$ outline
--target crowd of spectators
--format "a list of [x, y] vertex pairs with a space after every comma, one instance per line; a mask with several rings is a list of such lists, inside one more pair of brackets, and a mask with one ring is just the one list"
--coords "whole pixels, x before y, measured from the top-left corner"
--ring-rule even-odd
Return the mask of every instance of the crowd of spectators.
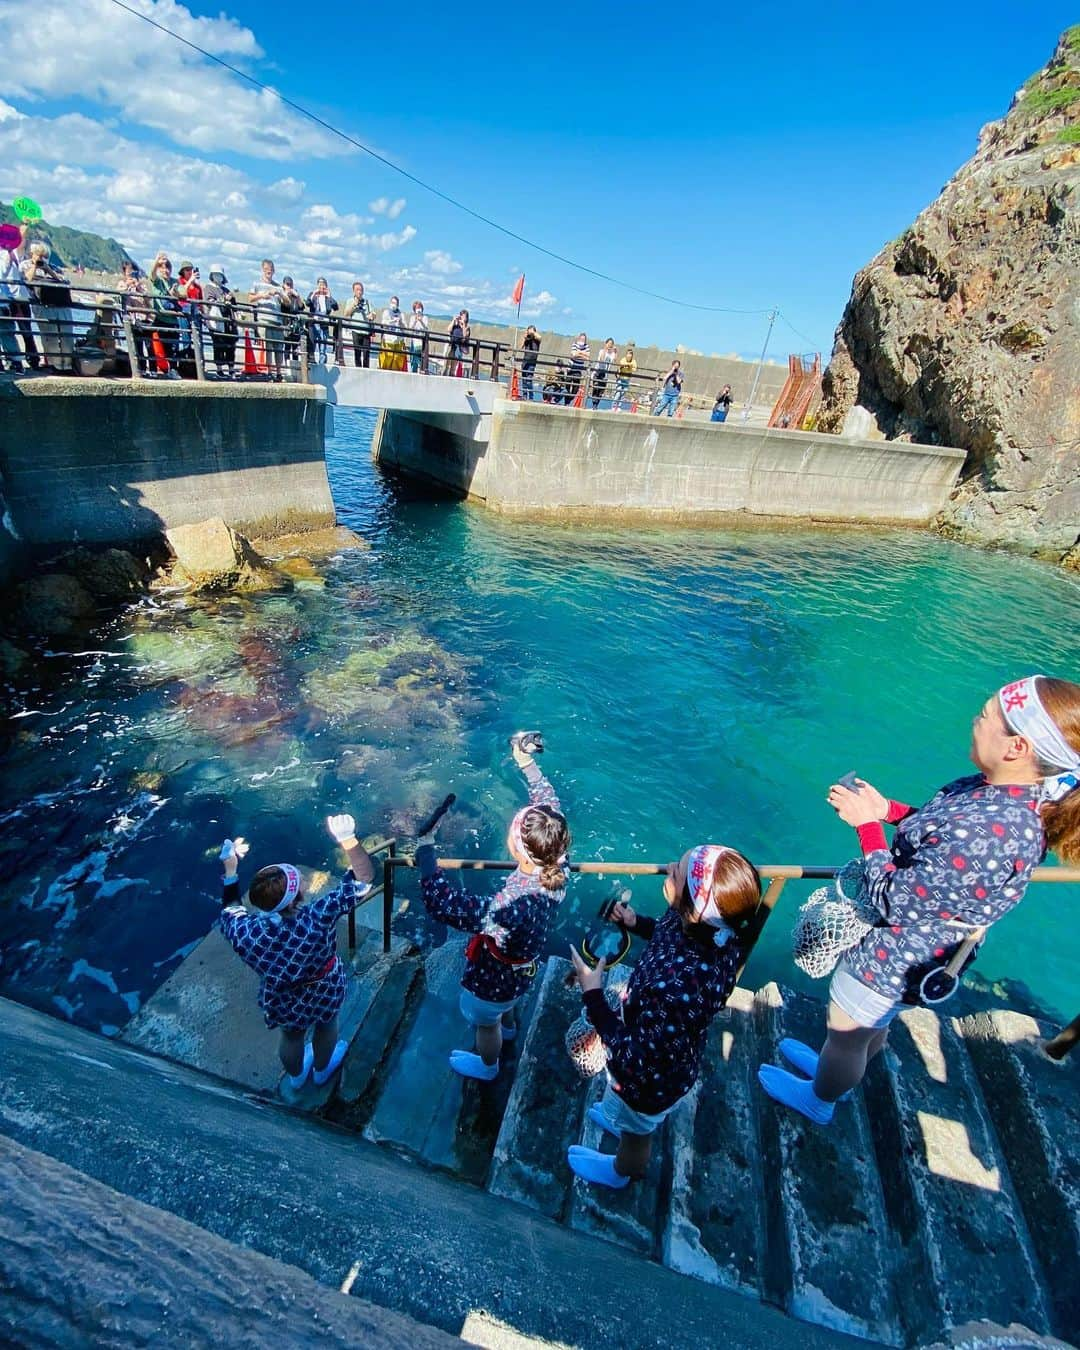
[[[253, 373], [277, 382], [287, 377], [302, 353], [313, 363], [346, 362], [350, 346], [354, 366], [368, 368], [376, 357], [379, 369], [459, 376], [475, 375], [476, 350], [467, 309], [456, 312], [444, 332], [433, 331], [422, 301], [416, 298], [406, 313], [396, 294], [381, 308], [368, 298], [363, 281], [353, 281], [350, 294], [341, 305], [323, 276], [305, 296], [288, 274], [278, 277], [275, 262], [264, 258], [258, 274], [243, 291], [234, 290], [222, 264], [211, 266], [204, 283], [199, 265], [184, 259], [176, 269], [166, 251], [161, 251], [144, 272], [131, 260], [124, 261], [117, 297], [129, 362], [143, 377], [175, 379], [196, 377], [196, 347], [204, 361], [208, 344], [215, 378], [229, 380]], [[529, 324], [516, 351], [520, 398], [556, 404], [643, 410], [673, 417], [683, 400], [684, 373], [679, 358], [663, 373], [640, 379], [634, 341], [621, 348], [608, 336], [593, 355], [586, 332], [580, 332], [563, 353], [543, 354], [541, 333]], [[27, 242], [25, 226], [18, 247], [0, 249], [0, 366], [13, 372], [76, 373], [76, 341], [88, 324], [72, 307], [71, 290], [65, 273], [51, 262], [50, 247], [42, 241]], [[724, 421], [732, 401], [730, 386], [723, 386], [710, 420]]]

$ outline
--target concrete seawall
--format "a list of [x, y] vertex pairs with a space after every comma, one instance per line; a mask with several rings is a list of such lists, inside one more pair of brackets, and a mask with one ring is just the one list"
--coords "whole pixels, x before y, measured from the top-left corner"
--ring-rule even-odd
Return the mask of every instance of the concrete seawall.
[[499, 400], [494, 406], [489, 440], [472, 440], [467, 419], [421, 417], [400, 413], [384, 413], [372, 449], [378, 463], [476, 499], [505, 514], [580, 516], [631, 515], [675, 520], [742, 515], [829, 521], [928, 523], [945, 503], [965, 458], [963, 450], [880, 441], [857, 441], [826, 435], [615, 414]]
[[333, 524], [335, 516], [324, 460], [325, 391], [297, 385], [255, 386], [47, 378], [0, 383], [0, 461], [4, 514], [0, 562], [12, 560], [24, 546], [85, 542], [132, 543], [160, 535], [165, 528], [221, 515], [240, 528], [263, 534], [299, 527]]

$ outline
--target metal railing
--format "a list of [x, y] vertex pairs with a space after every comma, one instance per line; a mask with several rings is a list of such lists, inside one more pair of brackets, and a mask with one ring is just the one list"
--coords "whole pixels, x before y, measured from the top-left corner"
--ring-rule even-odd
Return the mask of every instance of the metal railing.
[[[840, 873], [842, 867], [774, 864], [757, 867], [758, 874], [768, 883], [752, 920], [742, 934], [745, 954], [740, 976], [788, 882], [795, 880], [831, 880]], [[396, 839], [385, 839], [368, 850], [370, 855], [383, 854], [383, 883], [368, 896], [366, 902], [379, 893], [383, 899], [383, 952], [389, 952], [394, 898], [394, 874], [397, 868], [415, 868], [415, 857], [396, 853]], [[616, 862], [569, 863], [568, 870], [579, 875], [667, 876], [669, 864]], [[442, 870], [512, 872], [517, 865], [513, 860], [441, 859], [437, 863]], [[1063, 1059], [1080, 1040], [1080, 1020], [1080, 1015], [1044, 1046], [1046, 1053], [1056, 1059]], [[1080, 883], [1080, 867], [1037, 867], [1032, 872], [1031, 883]], [[350, 912], [349, 921], [350, 950], [355, 948], [355, 918]]]
[[[307, 383], [317, 354], [332, 352], [339, 367], [355, 364], [504, 384], [512, 397], [568, 406], [612, 405], [618, 393], [625, 412], [649, 412], [655, 404], [666, 371], [639, 366], [631, 376], [620, 376], [615, 362], [601, 372], [595, 357], [577, 366], [567, 354], [532, 353], [508, 343], [476, 336], [459, 343], [448, 333], [383, 324], [381, 320], [317, 314], [281, 311], [238, 299], [230, 302], [228, 318], [222, 317], [217, 300], [177, 300], [147, 290], [138, 293], [66, 283], [71, 303], [53, 309], [31, 298], [32, 319], [0, 315], [0, 328], [12, 338], [0, 346], [0, 358], [27, 364], [31, 353], [18, 350], [18, 340], [33, 322], [48, 365], [86, 369], [105, 375], [137, 380], [158, 375], [203, 380], [229, 379]], [[683, 393], [679, 409], [711, 406], [704, 397]], [[236, 331], [222, 331], [223, 322]]]

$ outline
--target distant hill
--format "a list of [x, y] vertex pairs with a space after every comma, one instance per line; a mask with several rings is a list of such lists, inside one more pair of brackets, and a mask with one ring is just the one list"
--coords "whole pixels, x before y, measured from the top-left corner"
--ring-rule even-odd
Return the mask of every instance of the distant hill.
[[[118, 273], [124, 261], [129, 259], [127, 252], [117, 241], [93, 233], [51, 224], [43, 220], [31, 226], [28, 238], [42, 240], [50, 245], [52, 252], [52, 261], [68, 268], [80, 265], [88, 270]], [[0, 223], [19, 223], [10, 205], [0, 202]]]

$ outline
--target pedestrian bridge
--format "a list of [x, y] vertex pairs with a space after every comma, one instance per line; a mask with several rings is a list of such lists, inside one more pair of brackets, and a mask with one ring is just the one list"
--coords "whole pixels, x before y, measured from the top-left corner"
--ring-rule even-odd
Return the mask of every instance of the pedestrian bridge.
[[506, 390], [504, 384], [485, 378], [474, 379], [339, 365], [326, 366], [312, 362], [307, 370], [309, 383], [325, 389], [327, 402], [338, 407], [363, 408], [421, 414], [440, 414], [473, 417], [490, 417], [496, 398], [505, 398]]

